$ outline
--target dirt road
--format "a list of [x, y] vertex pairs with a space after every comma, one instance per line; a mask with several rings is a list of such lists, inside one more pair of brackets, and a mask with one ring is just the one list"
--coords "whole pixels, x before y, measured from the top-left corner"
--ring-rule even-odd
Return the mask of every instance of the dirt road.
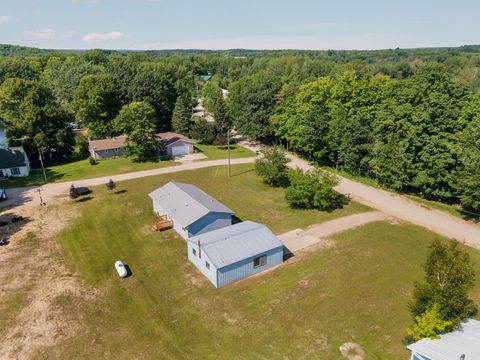
[[[426, 208], [412, 201], [401, 195], [379, 189], [339, 176], [340, 182], [336, 189], [339, 192], [343, 194], [350, 194], [351, 198], [356, 201], [376, 209], [382, 212], [388, 216], [412, 223], [426, 228], [439, 234], [459, 241], [475, 248], [480, 249], [480, 225], [468, 222], [442, 211]], [[289, 167], [294, 168], [298, 167], [305, 170], [309, 170], [313, 168], [309, 163], [295, 156], [288, 154], [290, 160]], [[257, 150], [258, 146], [254, 144], [246, 142], [241, 142], [241, 145], [253, 151]]]
[[388, 220], [389, 219], [384, 213], [377, 211], [373, 212], [367, 212], [343, 217], [322, 223], [310, 226], [305, 229], [296, 229], [280, 235], [278, 237], [288, 249], [290, 252], [295, 253], [306, 248], [317, 244], [321, 244], [327, 240], [329, 236], [376, 221]]
[[[441, 235], [457, 240], [475, 248], [480, 249], [480, 226], [463, 220], [445, 212], [426, 208], [408, 199], [401, 195], [379, 189], [339, 176], [340, 182], [336, 189], [339, 192], [343, 194], [350, 194], [351, 198], [356, 201], [374, 208], [382, 212], [391, 217], [397, 218], [426, 228]], [[293, 168], [299, 167], [303, 169], [312, 169], [311, 165], [295, 156], [289, 155], [290, 161], [289, 166]]]

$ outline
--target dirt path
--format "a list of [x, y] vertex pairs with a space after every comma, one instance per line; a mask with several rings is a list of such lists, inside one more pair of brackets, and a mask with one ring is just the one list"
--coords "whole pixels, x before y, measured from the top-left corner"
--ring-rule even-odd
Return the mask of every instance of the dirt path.
[[[465, 221], [450, 214], [438, 210], [425, 208], [401, 195], [379, 189], [339, 176], [340, 182], [336, 189], [339, 192], [343, 194], [350, 194], [351, 198], [356, 201], [376, 209], [391, 217], [400, 219], [426, 228], [441, 235], [457, 240], [470, 246], [475, 248], [480, 249], [480, 225]], [[305, 170], [309, 170], [313, 168], [309, 163], [295, 156], [288, 154], [290, 160], [289, 167], [294, 168], [298, 167]], [[258, 145], [246, 142], [241, 142], [241, 145], [253, 151], [258, 150]]]
[[380, 221], [390, 219], [384, 214], [377, 211], [357, 214], [344, 217], [318, 224], [310, 226], [304, 230], [302, 229], [296, 229], [278, 236], [278, 237], [292, 253], [302, 250], [313, 245], [320, 244], [324, 242], [326, 246], [328, 242], [328, 237], [334, 234], [364, 225], [371, 222]]
[[1, 321], [0, 332], [0, 359], [29, 359], [39, 350], [56, 345], [73, 336], [81, 324], [81, 320], [78, 314], [66, 313], [59, 304], [66, 299], [73, 301], [96, 298], [95, 291], [84, 286], [79, 278], [70, 272], [62, 259], [61, 251], [55, 237], [73, 216], [72, 212], [54, 205], [40, 208], [29, 203], [0, 213], [0, 219], [7, 220], [19, 215], [24, 216], [24, 220], [2, 228], [2, 235], [9, 235], [9, 244], [0, 248], [0, 317]]
[[[181, 165], [128, 173], [82, 180], [54, 183], [48, 184], [41, 187], [43, 200], [48, 203], [56, 196], [62, 194], [67, 194], [69, 188], [73, 183], [75, 187], [86, 187], [106, 184], [111, 179], [117, 182], [139, 178], [196, 169], [219, 166], [228, 164], [228, 159], [221, 159], [219, 160], [213, 160], [189, 163], [185, 163]], [[38, 205], [39, 201], [39, 196], [37, 191], [38, 187], [31, 187], [29, 188], [17, 188], [7, 189], [9, 199], [0, 203], [0, 209], [19, 205], [33, 201]], [[253, 163], [256, 158], [240, 158], [231, 160], [231, 165], [240, 164]]]

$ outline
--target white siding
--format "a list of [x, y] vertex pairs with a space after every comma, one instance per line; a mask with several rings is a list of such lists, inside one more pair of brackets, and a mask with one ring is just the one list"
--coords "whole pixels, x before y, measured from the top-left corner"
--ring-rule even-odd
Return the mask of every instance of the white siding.
[[[188, 258], [197, 268], [203, 275], [207, 277], [212, 284], [217, 288], [217, 270], [208, 257], [203, 251], [200, 259], [200, 252], [197, 244], [194, 244], [188, 240], [187, 244]], [[206, 262], [210, 263], [210, 269], [207, 269]], [[195, 249], [196, 255], [193, 254], [193, 249]]]
[[0, 169], [2, 173], [3, 177], [25, 177], [29, 175], [29, 165], [26, 166], [18, 167], [20, 174], [18, 175], [14, 175], [12, 174], [12, 170], [13, 168]]

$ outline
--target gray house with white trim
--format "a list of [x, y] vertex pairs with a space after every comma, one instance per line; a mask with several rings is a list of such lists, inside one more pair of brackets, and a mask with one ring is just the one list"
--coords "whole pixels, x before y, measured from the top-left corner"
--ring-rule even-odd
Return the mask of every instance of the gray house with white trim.
[[469, 319], [461, 324], [462, 328], [454, 330], [452, 332], [440, 335], [440, 339], [433, 339], [425, 338], [407, 346], [407, 349], [411, 351], [411, 360], [476, 360], [480, 359], [480, 320]]
[[152, 199], [154, 212], [172, 221], [173, 227], [184, 239], [188, 239], [189, 237], [231, 225], [233, 211], [194, 185], [175, 182], [170, 182], [150, 193], [149, 196]]
[[197, 268], [203, 274], [207, 277], [214, 286], [218, 288], [247, 277], [282, 263], [284, 250], [283, 243], [271, 232], [266, 225], [248, 221], [239, 223], [195, 236], [188, 239], [188, 258]]

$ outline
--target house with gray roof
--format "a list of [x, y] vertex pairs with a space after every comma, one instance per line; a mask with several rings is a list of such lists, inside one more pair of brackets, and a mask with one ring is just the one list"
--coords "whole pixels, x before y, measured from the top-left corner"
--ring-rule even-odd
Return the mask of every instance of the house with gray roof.
[[440, 339], [433, 339], [425, 338], [407, 346], [407, 349], [411, 351], [411, 360], [475, 360], [480, 359], [480, 320], [469, 319], [462, 323], [461, 328], [445, 334], [440, 335]]
[[221, 287], [272, 267], [281, 264], [283, 260], [284, 247], [282, 242], [270, 231], [266, 225], [248, 221], [239, 223], [195, 236], [188, 239], [188, 258], [212, 283], [217, 288]]
[[230, 209], [194, 185], [175, 182], [170, 182], [150, 193], [149, 196], [152, 199], [154, 212], [172, 221], [174, 229], [185, 239], [200, 234], [227, 226], [232, 224], [232, 216], [234, 212]]
[[0, 148], [0, 178], [17, 177], [21, 177], [28, 176], [30, 171], [30, 164], [27, 155], [22, 147], [12, 147], [8, 148]]

